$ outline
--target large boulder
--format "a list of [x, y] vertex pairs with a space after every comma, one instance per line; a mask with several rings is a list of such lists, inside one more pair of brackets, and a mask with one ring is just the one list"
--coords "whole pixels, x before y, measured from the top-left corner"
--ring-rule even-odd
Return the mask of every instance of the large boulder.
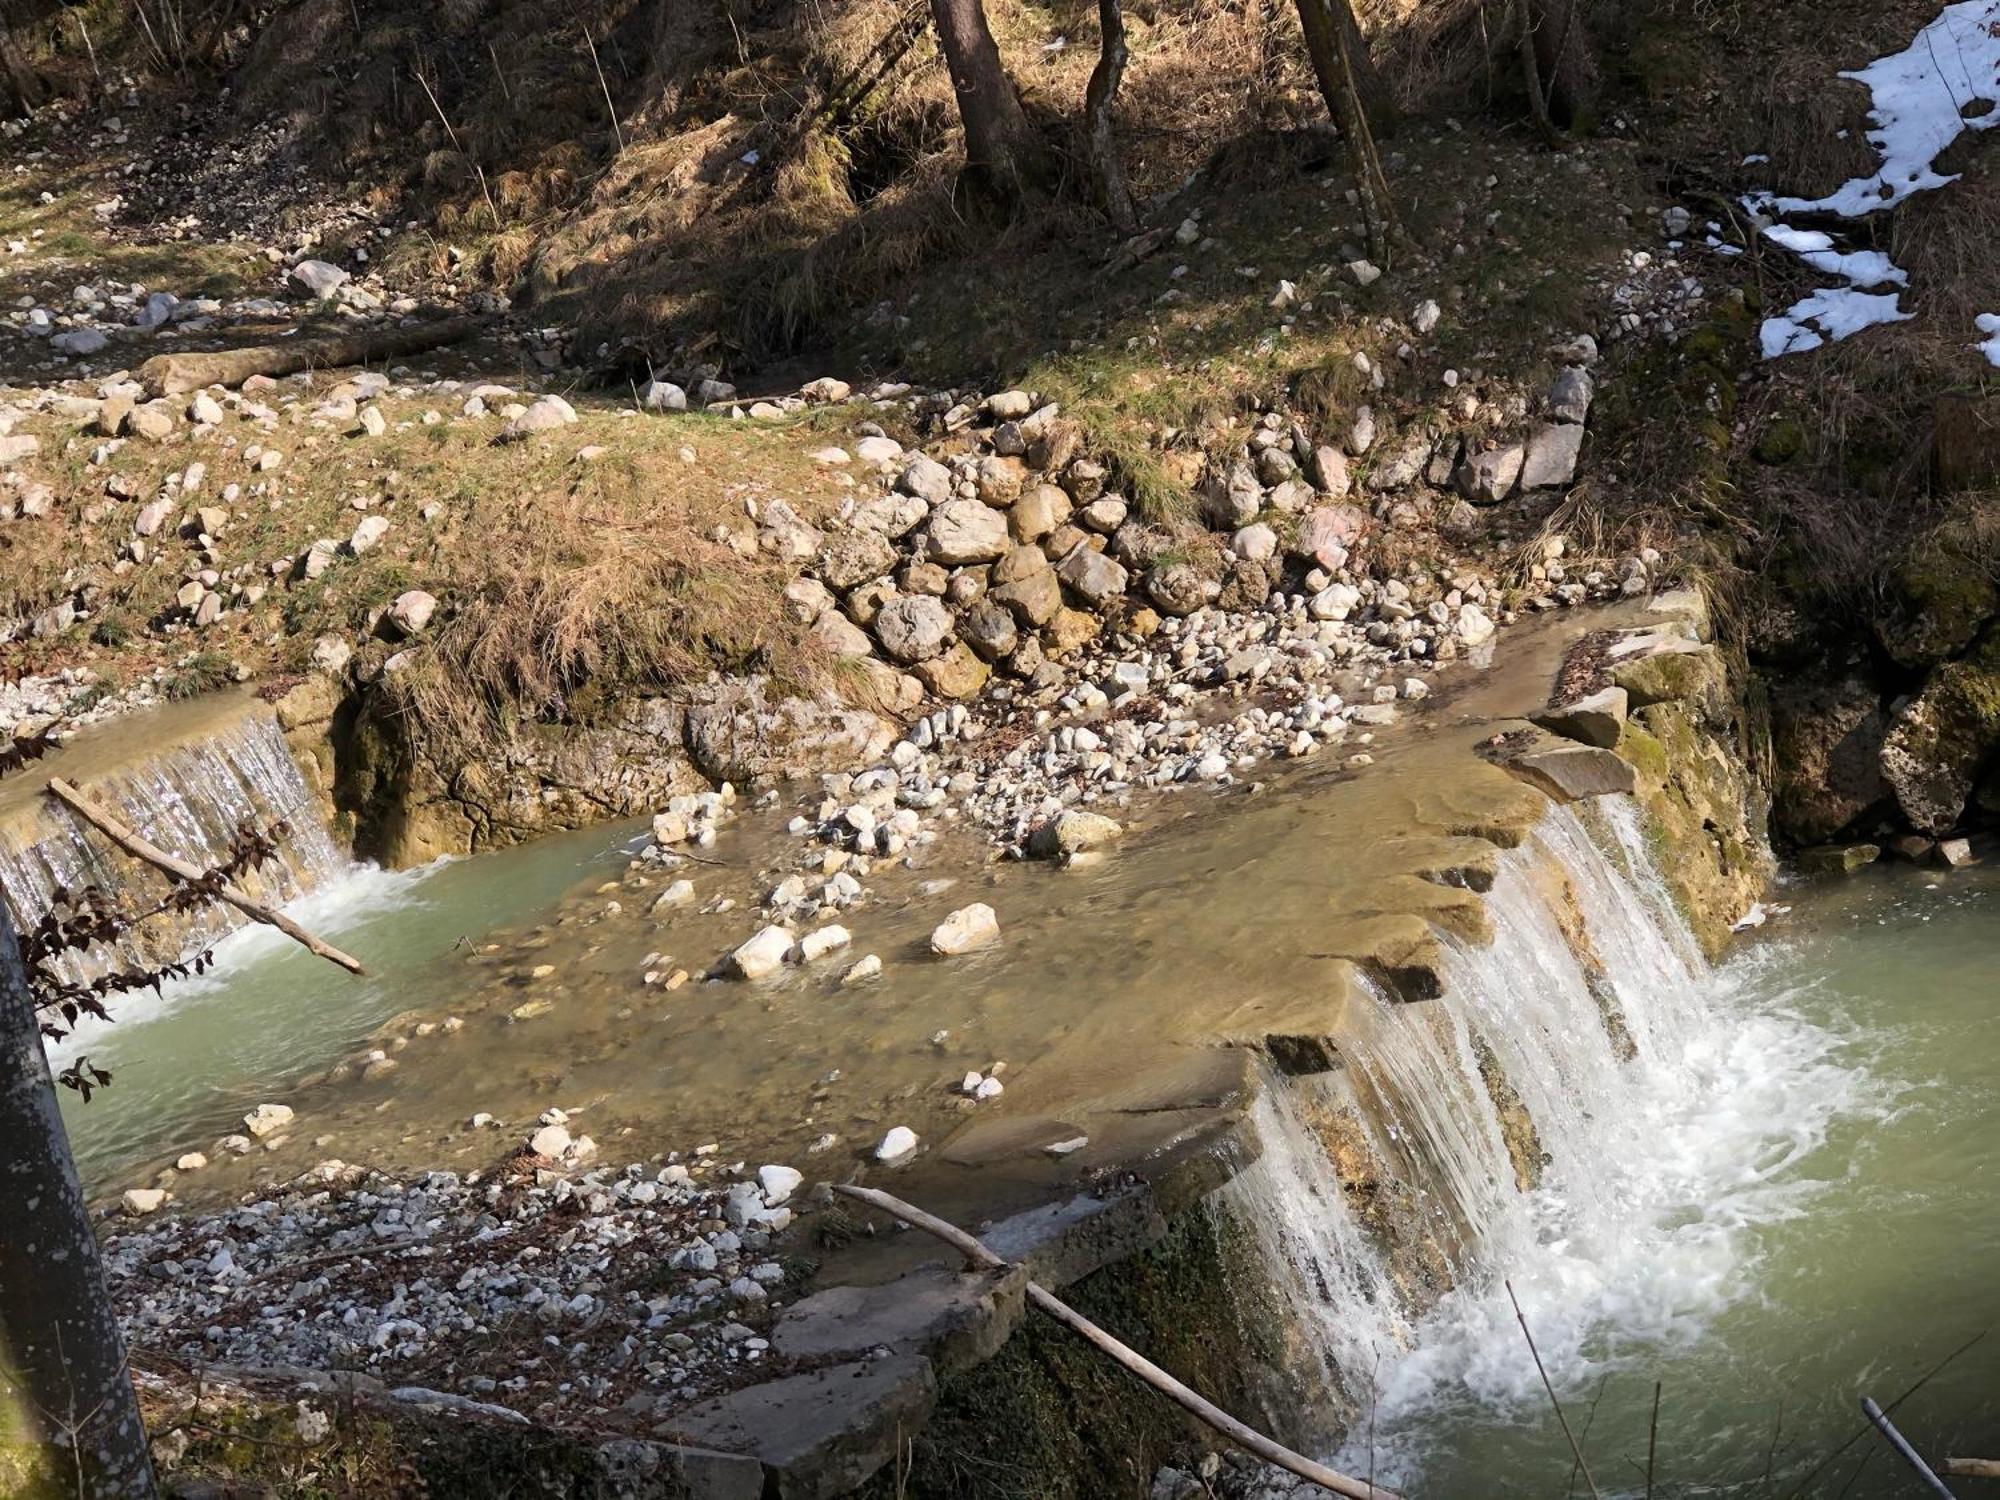
[[920, 454], [913, 457], [899, 477], [898, 488], [905, 493], [916, 497], [934, 506], [950, 500], [955, 485], [949, 470], [934, 460]]
[[1883, 744], [1879, 766], [1907, 820], [1917, 829], [1937, 836], [1949, 832], [1962, 819], [1984, 763], [2000, 746], [2000, 629], [1990, 628], [1978, 647], [1965, 658], [1934, 670], [1923, 691], [1900, 711]]
[[890, 573], [896, 565], [897, 555], [884, 533], [874, 530], [852, 530], [827, 537], [819, 552], [818, 566], [821, 577], [829, 587], [843, 592], [868, 580]]
[[1100, 607], [1124, 592], [1128, 581], [1127, 570], [1114, 559], [1079, 542], [1055, 569], [1062, 582], [1093, 607]]
[[1857, 678], [1828, 683], [1791, 681], [1774, 689], [1772, 700], [1773, 763], [1775, 768], [1774, 811], [1781, 831], [1802, 845], [1825, 843], [1888, 798], [1892, 792], [1882, 773], [1882, 753], [1889, 726], [1875, 690]]
[[1468, 453], [1454, 474], [1455, 487], [1464, 498], [1476, 504], [1494, 504], [1507, 498], [1522, 473], [1525, 455], [1522, 445], [1514, 443]]
[[1188, 563], [1175, 562], [1153, 567], [1146, 577], [1146, 592], [1153, 605], [1165, 615], [1185, 616], [1199, 609], [1208, 601], [1208, 582], [1197, 569]]
[[990, 674], [988, 664], [964, 642], [960, 641], [942, 653], [915, 666], [913, 671], [931, 693], [942, 698], [960, 700], [974, 697], [985, 684]]
[[1557, 423], [1538, 427], [1529, 438], [1519, 475], [1520, 488], [1524, 490], [1561, 487], [1573, 482], [1580, 457], [1584, 428], [1574, 423]]
[[895, 737], [889, 725], [875, 713], [827, 698], [782, 697], [772, 701], [763, 678], [722, 682], [686, 710], [683, 734], [690, 759], [710, 780], [754, 784], [813, 775], [865, 764], [885, 753]]

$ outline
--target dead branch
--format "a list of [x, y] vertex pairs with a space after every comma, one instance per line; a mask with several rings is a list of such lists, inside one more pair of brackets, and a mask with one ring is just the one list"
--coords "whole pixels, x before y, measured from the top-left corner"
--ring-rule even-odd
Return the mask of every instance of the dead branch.
[[[206, 880], [204, 871], [157, 848], [62, 778], [52, 778], [47, 790], [131, 855], [190, 883]], [[284, 915], [251, 899], [226, 881], [215, 891], [216, 896], [259, 922], [274, 927], [310, 951], [360, 976], [367, 972], [359, 961], [322, 940]]]

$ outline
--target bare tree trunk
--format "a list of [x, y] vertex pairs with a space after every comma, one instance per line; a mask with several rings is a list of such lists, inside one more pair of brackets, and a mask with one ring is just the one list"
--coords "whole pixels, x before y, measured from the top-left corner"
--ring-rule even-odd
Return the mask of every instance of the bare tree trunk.
[[1357, 56], [1366, 61], [1365, 47], [1358, 52], [1350, 45], [1349, 36], [1360, 37], [1348, 0], [1296, 0], [1302, 29], [1325, 103], [1348, 146], [1363, 214], [1371, 259], [1387, 268], [1394, 244], [1401, 233], [1382, 170], [1356, 75]]
[[1363, 108], [1372, 128], [1386, 132], [1392, 130], [1399, 111], [1386, 81], [1374, 61], [1351, 0], [1335, 0], [1332, 6], [1346, 52], [1349, 68]]
[[1537, 131], [1549, 145], [1559, 148], [1565, 144], [1565, 137], [1551, 116], [1547, 97], [1543, 91], [1537, 30], [1529, 0], [1515, 0], [1517, 57], [1531, 120]]
[[11, 0], [0, 0], [0, 67], [5, 73], [6, 92], [0, 95], [0, 102], [10, 106], [4, 113], [25, 112], [38, 107], [44, 100], [44, 92], [40, 78], [28, 63], [15, 38], [10, 21]]
[[1101, 37], [1100, 56], [1087, 85], [1085, 103], [1087, 148], [1105, 212], [1117, 229], [1128, 234], [1137, 229], [1137, 220], [1113, 130], [1112, 108], [1129, 55], [1122, 13], [1122, 0], [1098, 0]]
[[981, 0], [930, 0], [931, 10], [956, 97], [964, 130], [967, 177], [1003, 204], [1018, 202], [1032, 173], [1038, 145], [987, 23]]
[[1541, 107], [1572, 130], [1587, 126], [1596, 109], [1601, 83], [1595, 50], [1583, 16], [1580, 0], [1527, 0], [1542, 85]]
[[0, 903], [0, 1198], [8, 1215], [0, 1239], [0, 1467], [11, 1454], [34, 1462], [61, 1480], [57, 1492], [104, 1500], [152, 1500], [157, 1493], [145, 1433], [81, 1186], [63, 1127], [12, 922]]

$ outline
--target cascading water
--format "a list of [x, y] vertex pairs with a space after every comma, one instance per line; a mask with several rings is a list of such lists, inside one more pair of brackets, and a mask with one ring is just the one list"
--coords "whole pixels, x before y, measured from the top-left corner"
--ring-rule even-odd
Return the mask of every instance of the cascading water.
[[1492, 944], [1451, 943], [1440, 1000], [1401, 1006], [1377, 994], [1348, 1030], [1340, 1072], [1271, 1089], [1258, 1120], [1266, 1152], [1228, 1191], [1348, 1407], [1350, 1437], [1341, 1462], [1396, 1484], [1417, 1480], [1431, 1435], [1457, 1411], [1533, 1410], [1543, 1399], [1503, 1282], [1510, 1281], [1558, 1383], [1575, 1385], [1617, 1365], [1625, 1342], [1657, 1349], [1694, 1336], [1743, 1289], [1735, 1232], [1744, 1224], [1789, 1212], [1813, 1184], [1792, 1182], [1784, 1170], [1820, 1142], [1830, 1121], [1855, 1105], [1859, 1079], [1832, 1059], [1833, 1039], [1790, 1016], [1737, 1011], [1660, 887], [1632, 805], [1608, 799], [1585, 813], [1552, 809], [1528, 844], [1504, 856], [1490, 897]]
[[[156, 844], [204, 869], [226, 859], [233, 834], [246, 822], [262, 830], [284, 823], [277, 861], [243, 873], [236, 882], [252, 896], [278, 906], [351, 868], [323, 825], [316, 803], [270, 712], [253, 705], [231, 712], [207, 732], [132, 757], [89, 778], [90, 791]], [[67, 808], [38, 793], [0, 820], [0, 889], [18, 924], [32, 924], [51, 908], [57, 890], [97, 886], [137, 904], [164, 891], [163, 877], [114, 849]], [[125, 961], [179, 958], [198, 950], [247, 921], [236, 909], [217, 904], [158, 927], [118, 956]], [[60, 755], [52, 764], [55, 774], [66, 774]]]

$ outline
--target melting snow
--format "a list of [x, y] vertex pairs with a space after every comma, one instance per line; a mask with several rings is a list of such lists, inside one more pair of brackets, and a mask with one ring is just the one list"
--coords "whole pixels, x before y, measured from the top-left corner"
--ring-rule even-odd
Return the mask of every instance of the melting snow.
[[1766, 319], [1760, 331], [1763, 356], [1767, 359], [1817, 348], [1828, 340], [1838, 341], [1872, 325], [1906, 320], [1913, 315], [1900, 309], [1897, 293], [1872, 294], [1849, 287], [1819, 290], [1791, 307], [1782, 315]]
[[1822, 199], [1766, 198], [1765, 205], [1782, 212], [1830, 211], [1848, 217], [1862, 217], [1900, 202], [1912, 194], [1941, 187], [1957, 179], [1936, 170], [1935, 161], [1962, 133], [2000, 126], [2000, 0], [1964, 0], [1948, 6], [1905, 50], [1839, 76], [1868, 86], [1872, 96], [1870, 140], [1882, 160], [1875, 174], [1852, 179]]
[[2000, 367], [2000, 314], [1980, 314], [1975, 320], [1978, 331], [1989, 336], [1976, 346], [1993, 366]]
[[[1748, 195], [1744, 205], [1762, 218], [1775, 213], [1828, 213], [1859, 219], [1957, 179], [1936, 169], [1937, 158], [1965, 133], [2000, 126], [2000, 0], [1963, 0], [1946, 6], [1905, 50], [1839, 76], [1862, 83], [1871, 94], [1869, 139], [1881, 161], [1875, 173], [1851, 179], [1822, 199], [1782, 197], [1767, 192]], [[1878, 250], [1841, 251], [1830, 234], [1767, 223], [1762, 233], [1818, 271], [1845, 280], [1847, 286], [1816, 292], [1762, 325], [1761, 342], [1765, 358], [1808, 350], [1874, 325], [1907, 319], [1895, 293], [1870, 294], [1864, 288], [1907, 285], [1907, 275]], [[1978, 328], [1990, 336], [1978, 347], [2000, 367], [2000, 316], [1983, 315]]]
[[1888, 284], [1907, 285], [1907, 274], [1880, 251], [1839, 251], [1830, 235], [1822, 231], [1794, 229], [1779, 223], [1764, 230], [1765, 236], [1781, 247], [1793, 252], [1814, 269], [1846, 280], [1850, 286], [1865, 288]]

